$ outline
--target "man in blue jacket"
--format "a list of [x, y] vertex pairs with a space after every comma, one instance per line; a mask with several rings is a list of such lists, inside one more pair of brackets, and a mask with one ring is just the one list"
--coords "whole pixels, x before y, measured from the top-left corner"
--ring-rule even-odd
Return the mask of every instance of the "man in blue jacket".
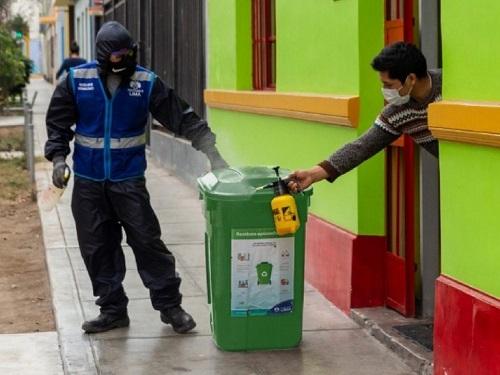
[[125, 262], [121, 245], [123, 228], [136, 258], [139, 273], [145, 286], [149, 289], [153, 308], [160, 311], [161, 320], [180, 334], [193, 330], [196, 324], [191, 316], [182, 309], [179, 288], [181, 280], [175, 272], [175, 258], [162, 241], [159, 222], [150, 204], [144, 176], [146, 167], [145, 148], [145, 130], [149, 113], [169, 130], [192, 141], [193, 147], [205, 153], [214, 169], [227, 166], [215, 146], [215, 137], [205, 121], [198, 117], [190, 106], [182, 100], [153, 73], [136, 64], [137, 48], [128, 31], [120, 24], [112, 21], [103, 25], [96, 37], [96, 61], [71, 69], [68, 76], [58, 85], [51, 100], [46, 119], [48, 135], [45, 151], [46, 158], [53, 162], [53, 184], [60, 188], [66, 184], [65, 171], [68, 167], [65, 160], [70, 151], [69, 142], [74, 138], [73, 168], [75, 176], [72, 206], [81, 253], [92, 283], [94, 295], [98, 297], [96, 303], [100, 308], [100, 316], [83, 323], [82, 328], [86, 333], [95, 333], [129, 325], [127, 310], [128, 299], [122, 285], [125, 274]]

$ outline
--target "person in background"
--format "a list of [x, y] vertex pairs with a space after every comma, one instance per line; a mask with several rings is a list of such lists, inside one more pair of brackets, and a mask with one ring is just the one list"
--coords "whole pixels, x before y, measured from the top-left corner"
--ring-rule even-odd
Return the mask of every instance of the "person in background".
[[80, 49], [78, 43], [75, 41], [73, 41], [70, 46], [70, 57], [66, 58], [63, 62], [56, 74], [56, 80], [59, 80], [60, 77], [68, 74], [70, 68], [85, 64], [87, 61], [79, 56], [79, 51]]

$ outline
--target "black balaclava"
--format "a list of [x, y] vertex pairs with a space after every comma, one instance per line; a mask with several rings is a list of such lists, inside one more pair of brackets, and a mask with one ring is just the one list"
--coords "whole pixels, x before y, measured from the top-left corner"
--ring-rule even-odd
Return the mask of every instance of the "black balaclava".
[[[100, 72], [104, 74], [112, 73], [121, 75], [123, 77], [130, 77], [135, 71], [136, 65], [137, 47], [127, 29], [119, 23], [115, 21], [109, 21], [102, 26], [96, 36], [96, 55], [99, 66]], [[124, 55], [119, 63], [111, 63], [109, 59], [112, 52], [116, 52], [125, 49], [130, 49], [130, 54]]]

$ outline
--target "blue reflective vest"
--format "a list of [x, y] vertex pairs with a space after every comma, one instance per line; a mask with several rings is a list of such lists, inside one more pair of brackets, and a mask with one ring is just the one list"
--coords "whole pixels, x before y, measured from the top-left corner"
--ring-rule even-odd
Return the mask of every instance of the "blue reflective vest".
[[75, 147], [73, 157], [74, 163], [73, 167], [75, 175], [94, 180], [101, 181], [106, 180], [119, 181], [143, 176], [146, 168], [145, 147], [145, 132], [149, 111], [149, 100], [155, 78], [155, 74], [139, 66], [129, 81], [123, 81], [117, 89], [112, 97], [108, 99], [98, 72], [96, 62], [92, 62], [70, 70], [69, 78], [71, 83], [78, 113], [75, 132]]

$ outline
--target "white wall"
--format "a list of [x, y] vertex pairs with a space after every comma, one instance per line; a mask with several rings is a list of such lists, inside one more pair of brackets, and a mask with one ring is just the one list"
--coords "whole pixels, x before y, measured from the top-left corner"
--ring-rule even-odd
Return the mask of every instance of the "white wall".
[[74, 9], [75, 20], [74, 24], [75, 30], [75, 37], [77, 41], [80, 46], [80, 56], [88, 60], [92, 60], [94, 55], [94, 42], [93, 19], [88, 14], [88, 8], [91, 4], [90, 5], [91, 0], [78, 0], [75, 4], [75, 11]]

